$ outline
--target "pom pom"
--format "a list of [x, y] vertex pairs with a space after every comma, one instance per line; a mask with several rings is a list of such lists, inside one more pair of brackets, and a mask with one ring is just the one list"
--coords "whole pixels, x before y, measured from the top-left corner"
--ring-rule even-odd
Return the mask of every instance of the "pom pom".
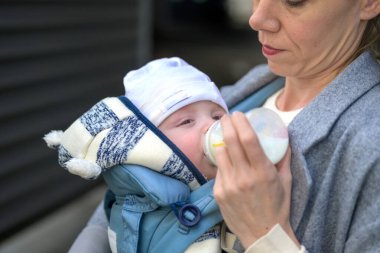
[[102, 170], [100, 166], [93, 162], [87, 160], [75, 158], [74, 158], [72, 159], [71, 159], [65, 163], [65, 167], [67, 168], [70, 173], [80, 176], [85, 179], [94, 179], [98, 177]]
[[59, 130], [53, 130], [44, 136], [43, 139], [46, 143], [49, 148], [55, 149], [61, 144], [63, 135], [63, 131]]

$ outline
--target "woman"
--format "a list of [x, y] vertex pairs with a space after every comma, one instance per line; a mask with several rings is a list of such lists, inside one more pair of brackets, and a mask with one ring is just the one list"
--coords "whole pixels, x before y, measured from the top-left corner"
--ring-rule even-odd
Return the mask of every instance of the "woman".
[[291, 153], [276, 167], [267, 160], [259, 146], [255, 135], [243, 115], [239, 113], [223, 117], [222, 122], [226, 146], [219, 149], [217, 155], [218, 171], [214, 188], [214, 194], [228, 227], [239, 239], [248, 252], [303, 252], [305, 248], [309, 252], [377, 252], [380, 248], [380, 221], [377, 217], [380, 212], [380, 101], [380, 65], [370, 51], [371, 47], [377, 47], [380, 39], [380, 0], [254, 0], [252, 16], [249, 21], [251, 27], [258, 32], [263, 54], [267, 59], [269, 68], [276, 74], [285, 77], [285, 88], [270, 98], [280, 114], [294, 112], [294, 118], [288, 127], [291, 141]]

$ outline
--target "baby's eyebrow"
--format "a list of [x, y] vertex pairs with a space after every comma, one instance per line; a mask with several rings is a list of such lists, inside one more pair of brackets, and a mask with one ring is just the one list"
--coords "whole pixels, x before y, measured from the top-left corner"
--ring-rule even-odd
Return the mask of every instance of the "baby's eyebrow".
[[184, 114], [186, 115], [177, 115], [170, 120], [170, 122], [174, 124], [178, 124], [184, 121], [185, 120], [187, 120], [191, 117], [187, 115], [189, 114]]

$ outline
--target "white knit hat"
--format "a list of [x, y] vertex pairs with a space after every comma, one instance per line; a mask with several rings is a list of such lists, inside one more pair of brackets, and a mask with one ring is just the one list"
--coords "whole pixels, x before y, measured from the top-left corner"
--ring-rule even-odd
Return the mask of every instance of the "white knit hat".
[[165, 120], [170, 115], [179, 109], [194, 102], [203, 101], [211, 101], [219, 105], [227, 112], [227, 107], [218, 89], [208, 76], [178, 57], [158, 59], [150, 62], [139, 69], [130, 72], [124, 77], [125, 95], [153, 124], [157, 126]]

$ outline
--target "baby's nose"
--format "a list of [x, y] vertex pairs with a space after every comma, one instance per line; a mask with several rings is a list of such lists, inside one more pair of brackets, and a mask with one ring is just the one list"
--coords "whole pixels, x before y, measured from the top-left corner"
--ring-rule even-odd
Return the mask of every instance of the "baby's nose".
[[209, 119], [205, 120], [205, 122], [203, 126], [203, 133], [206, 133], [207, 131], [217, 120], [216, 120], [212, 118], [207, 118]]

